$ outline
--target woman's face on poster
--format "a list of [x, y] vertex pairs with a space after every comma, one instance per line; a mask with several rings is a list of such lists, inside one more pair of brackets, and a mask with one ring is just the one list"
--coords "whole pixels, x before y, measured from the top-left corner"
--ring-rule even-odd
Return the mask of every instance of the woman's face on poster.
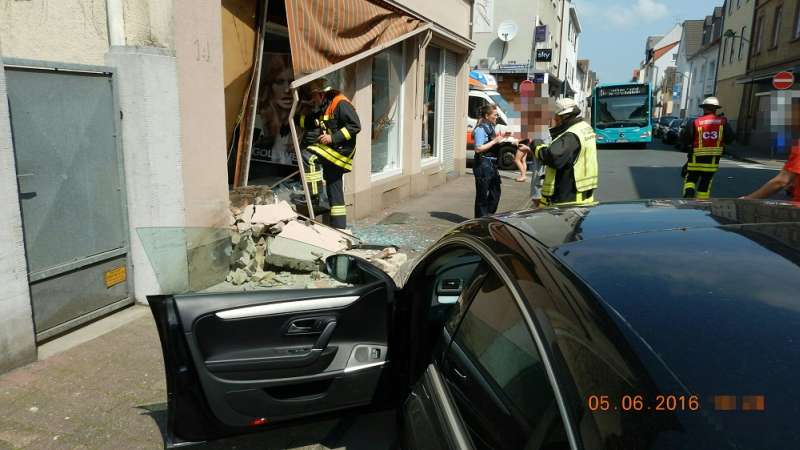
[[275, 79], [271, 87], [271, 95], [274, 103], [281, 109], [290, 110], [292, 105], [293, 99], [291, 94], [290, 85], [292, 78], [292, 70], [289, 68], [285, 68]]

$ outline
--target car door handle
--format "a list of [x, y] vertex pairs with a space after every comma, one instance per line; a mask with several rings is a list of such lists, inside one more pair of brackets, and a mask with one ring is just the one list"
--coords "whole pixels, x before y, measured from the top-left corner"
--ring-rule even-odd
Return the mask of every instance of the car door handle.
[[452, 372], [457, 376], [460, 381], [465, 381], [467, 380], [467, 376], [463, 374], [454, 366], [452, 368]]
[[335, 320], [332, 320], [327, 322], [322, 332], [314, 344], [311, 350], [324, 350], [327, 346], [329, 342], [336, 327], [337, 323]]
[[290, 323], [289, 327], [287, 332], [290, 334], [309, 333], [314, 331], [314, 326], [312, 325], [307, 326], [303, 325], [298, 325], [298, 323]]

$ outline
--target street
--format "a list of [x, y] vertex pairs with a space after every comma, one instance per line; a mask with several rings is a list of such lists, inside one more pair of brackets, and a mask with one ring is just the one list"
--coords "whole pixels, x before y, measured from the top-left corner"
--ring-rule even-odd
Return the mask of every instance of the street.
[[[166, 395], [160, 345], [147, 307], [135, 306], [126, 311], [109, 330], [93, 325], [72, 335], [79, 345], [52, 343], [39, 350], [45, 359], [0, 376], [0, 449], [87, 448], [160, 448], [166, 420]], [[474, 179], [468, 173], [423, 196], [409, 200], [355, 223], [354, 232], [367, 240], [400, 244], [412, 256], [417, 255], [449, 229], [472, 215], [474, 192]], [[680, 188], [679, 170], [685, 159], [685, 155], [657, 141], [647, 149], [599, 149], [601, 181], [599, 196], [603, 202], [678, 196]], [[354, 421], [324, 422], [315, 427], [290, 429], [280, 434], [280, 441], [264, 442], [264, 435], [252, 435], [210, 444], [208, 448], [270, 449], [287, 448], [323, 449], [331, 448], [370, 449], [388, 448], [377, 443], [381, 436], [393, 433], [393, 415], [384, 413], [371, 415]], [[774, 175], [776, 168], [725, 159], [715, 179], [713, 196], [738, 196], [749, 192]], [[517, 209], [528, 200], [529, 183], [514, 182], [517, 173], [503, 171], [501, 175], [503, 193], [500, 212]], [[115, 351], [121, 348], [130, 349], [124, 352]]]

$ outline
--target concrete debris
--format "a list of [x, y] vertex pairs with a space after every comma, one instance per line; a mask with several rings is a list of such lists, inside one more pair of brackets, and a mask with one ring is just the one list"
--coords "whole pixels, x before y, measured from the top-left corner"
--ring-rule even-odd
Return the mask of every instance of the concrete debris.
[[[231, 205], [235, 208], [242, 208], [247, 205], [252, 205], [271, 204], [274, 197], [272, 190], [265, 186], [246, 186], [236, 188], [230, 191], [229, 196]], [[238, 215], [235, 211], [234, 214]]]
[[371, 250], [353, 249], [355, 241], [335, 229], [308, 220], [298, 215], [289, 203], [282, 201], [271, 204], [262, 205], [262, 195], [252, 195], [255, 203], [241, 204], [232, 204], [231, 209], [231, 266], [225, 283], [247, 290], [263, 288], [327, 288], [347, 285], [333, 279], [324, 272], [324, 259], [336, 253], [350, 253], [363, 258], [393, 277], [408, 258], [393, 247]]
[[299, 216], [297, 214], [292, 208], [289, 203], [285, 201], [282, 201], [276, 204], [256, 206], [254, 214], [251, 219], [251, 222], [255, 223], [264, 224], [268, 226], [274, 225], [278, 223], [293, 220]]

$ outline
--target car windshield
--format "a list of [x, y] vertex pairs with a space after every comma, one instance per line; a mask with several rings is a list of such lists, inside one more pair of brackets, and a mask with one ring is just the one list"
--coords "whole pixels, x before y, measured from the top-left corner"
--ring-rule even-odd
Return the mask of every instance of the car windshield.
[[520, 113], [513, 108], [498, 92], [493, 94], [489, 94], [490, 98], [504, 111], [509, 119], [516, 118], [521, 118]]
[[649, 116], [648, 103], [648, 99], [646, 95], [632, 95], [628, 96], [602, 97], [598, 98], [597, 118], [596, 127], [600, 129], [609, 128], [634, 127], [642, 127], [647, 126]]

